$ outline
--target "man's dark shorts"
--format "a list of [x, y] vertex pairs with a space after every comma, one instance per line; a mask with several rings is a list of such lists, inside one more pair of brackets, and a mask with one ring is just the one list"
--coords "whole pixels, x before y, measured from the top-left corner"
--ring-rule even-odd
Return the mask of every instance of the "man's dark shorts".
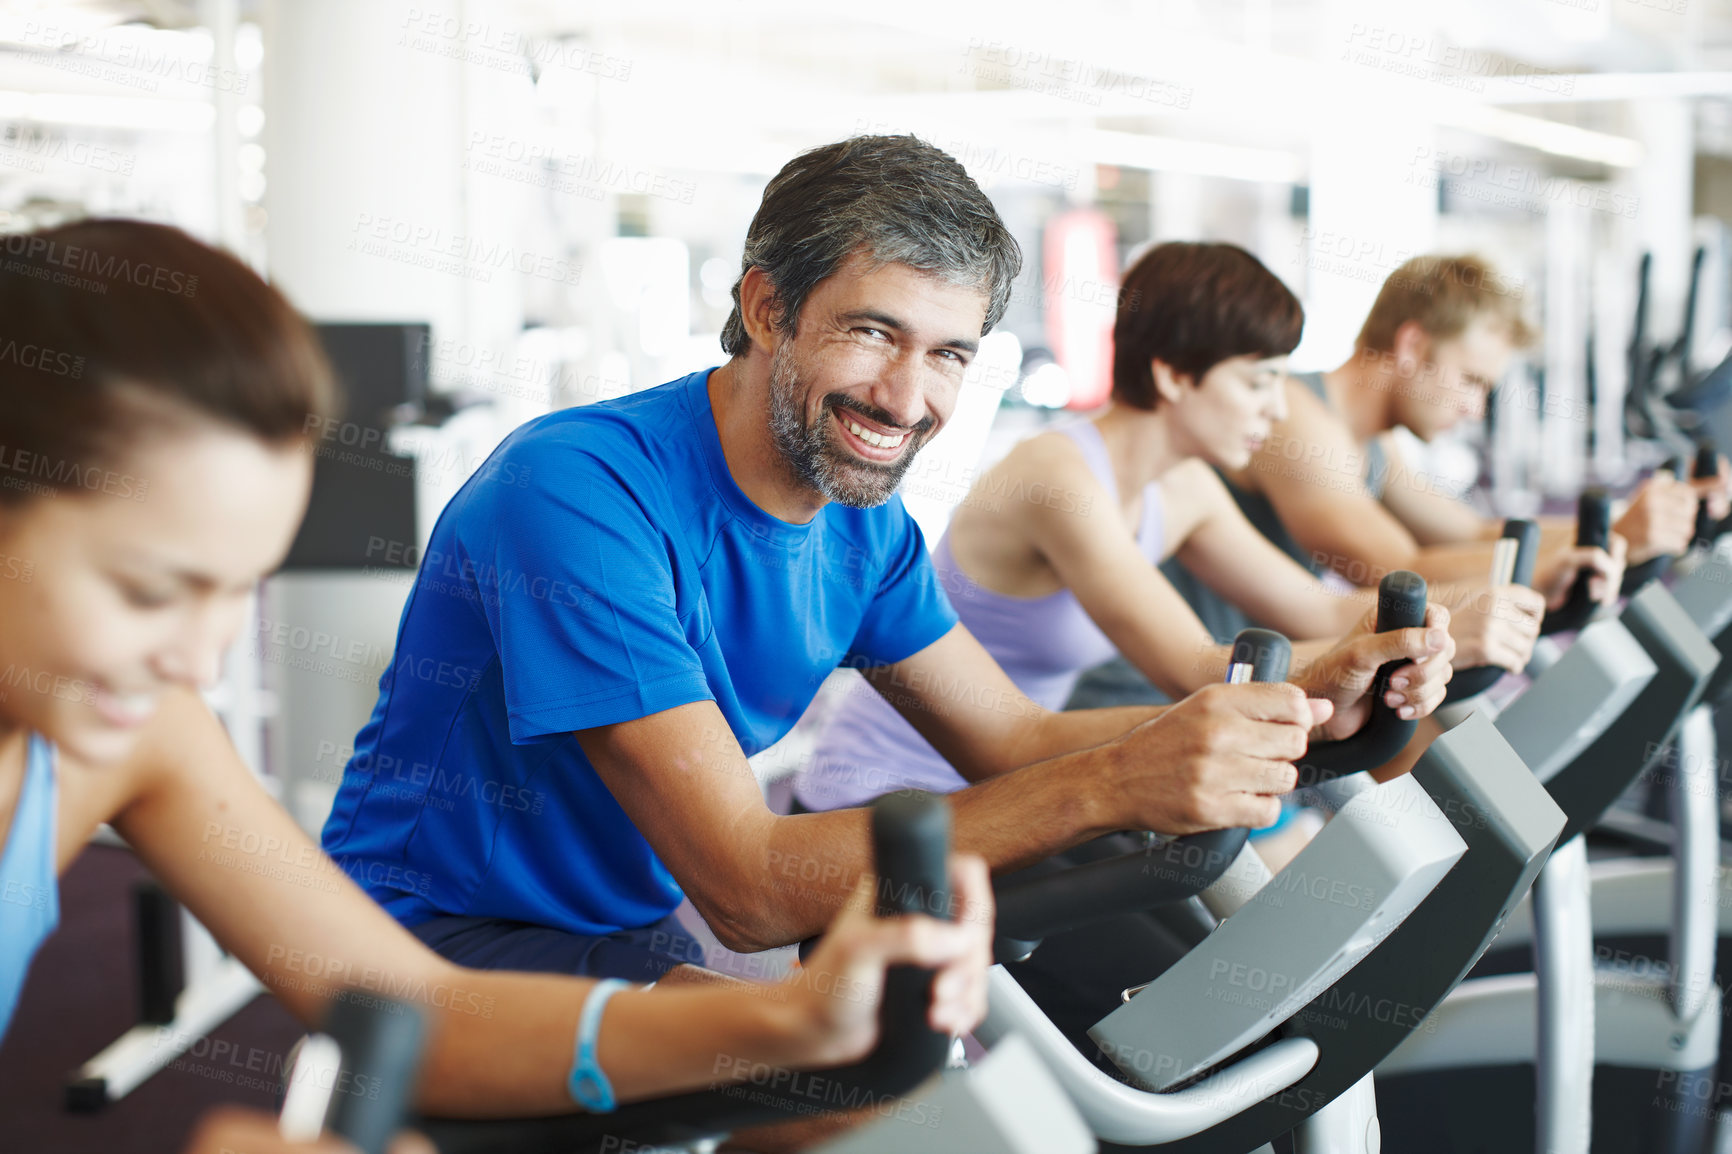
[[411, 927], [411, 933], [440, 955], [457, 964], [476, 969], [558, 973], [601, 978], [610, 977], [643, 983], [654, 981], [680, 964], [704, 965], [704, 947], [672, 914], [653, 925], [601, 935], [581, 935], [554, 928], [493, 918], [441, 916]]

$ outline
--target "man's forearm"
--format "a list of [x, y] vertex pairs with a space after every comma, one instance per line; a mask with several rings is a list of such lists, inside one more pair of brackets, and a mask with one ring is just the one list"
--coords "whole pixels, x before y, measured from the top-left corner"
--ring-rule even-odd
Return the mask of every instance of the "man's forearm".
[[1421, 549], [1414, 557], [1410, 568], [1429, 582], [1447, 582], [1482, 583], [1489, 579], [1496, 545], [1495, 540], [1480, 541], [1431, 546]]
[[798, 943], [823, 931], [847, 902], [862, 875], [873, 870], [868, 809], [851, 808], [773, 818], [756, 850], [746, 850], [735, 883], [698, 901], [699, 908], [726, 945], [741, 953]]
[[1576, 544], [1577, 522], [1575, 517], [1546, 516], [1537, 520], [1541, 530], [1540, 547], [1543, 551], [1571, 548]]
[[[1484, 541], [1427, 547], [1418, 553], [1412, 568], [1430, 582], [1464, 582], [1471, 585], [1485, 582], [1491, 574], [1491, 561], [1501, 529]], [[1571, 548], [1575, 544], [1576, 525], [1573, 518], [1545, 517], [1538, 520], [1540, 530], [1539, 555], [1534, 580], [1542, 582], [1559, 552]]]
[[1482, 605], [1487, 595], [1485, 579], [1490, 576], [1488, 563], [1488, 573], [1478, 582], [1458, 582], [1428, 581], [1427, 598], [1428, 604], [1442, 605], [1453, 613], [1473, 606], [1477, 599]]
[[[704, 901], [699, 908], [733, 950], [759, 950], [795, 943], [822, 932], [844, 905], [864, 873], [872, 871], [868, 809], [854, 808], [776, 818], [760, 852], [757, 876], [748, 886], [752, 900], [735, 902], [725, 912]], [[1052, 758], [998, 776], [948, 795], [953, 815], [953, 849], [981, 855], [995, 873], [1027, 865], [1111, 830], [1100, 818], [1100, 807], [1085, 784], [1102, 754], [1087, 749]], [[1148, 709], [1129, 708], [1080, 712], [1117, 715], [1134, 721], [1151, 715]], [[1122, 734], [1122, 728], [1103, 733], [1095, 745]]]
[[953, 817], [953, 845], [957, 851], [981, 855], [995, 874], [1023, 868], [1117, 828], [1106, 816], [1097, 791], [1089, 786], [1102, 753], [1091, 750], [1066, 754], [1013, 771], [948, 795]]
[[1116, 738], [1165, 711], [1166, 706], [1133, 705], [1107, 708], [1065, 711], [1045, 711], [1005, 749], [1006, 763], [1003, 772], [1095, 747]]

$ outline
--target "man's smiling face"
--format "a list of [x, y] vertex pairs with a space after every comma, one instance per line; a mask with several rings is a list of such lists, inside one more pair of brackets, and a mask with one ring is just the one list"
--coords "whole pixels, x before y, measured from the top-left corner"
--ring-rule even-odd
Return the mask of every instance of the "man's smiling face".
[[964, 373], [977, 349], [988, 306], [986, 293], [900, 264], [874, 265], [858, 252], [806, 296], [795, 334], [780, 333], [772, 355], [770, 384], [771, 432], [776, 450], [798, 480], [825, 499], [856, 507], [872, 507], [890, 499], [920, 448], [944, 425], [956, 404]]

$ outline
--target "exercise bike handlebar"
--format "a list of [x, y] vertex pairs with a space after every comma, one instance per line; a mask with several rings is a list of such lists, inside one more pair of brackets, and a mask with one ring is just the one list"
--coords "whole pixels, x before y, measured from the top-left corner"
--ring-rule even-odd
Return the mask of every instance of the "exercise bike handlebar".
[[[1603, 488], [1589, 487], [1579, 497], [1576, 545], [1604, 549], [1609, 548], [1611, 529], [1610, 497]], [[1547, 635], [1559, 632], [1578, 630], [1587, 624], [1596, 606], [1589, 590], [1590, 575], [1579, 572], [1564, 605], [1546, 613], [1541, 626], [1541, 634]]]
[[[1694, 531], [1692, 537], [1692, 546], [1698, 548], [1711, 548], [1719, 530], [1719, 523], [1710, 513], [1708, 500], [1704, 499], [1699, 500]], [[1717, 477], [1719, 468], [1717, 448], [1712, 441], [1705, 439], [1698, 441], [1692, 467], [1692, 478], [1700, 480]]]
[[[321, 1128], [347, 1141], [363, 1154], [384, 1154], [404, 1119], [421, 1061], [426, 1023], [420, 1006], [354, 989], [340, 989], [326, 1009], [318, 1037], [303, 1040], [301, 1052], [290, 1075], [283, 1110], [283, 1126], [310, 1124], [310, 1130], [320, 1129], [318, 1115], [301, 1117], [295, 1098], [326, 1091]], [[316, 1112], [320, 1105], [315, 1101], [302, 1104]], [[327, 1043], [335, 1043], [336, 1053], [330, 1055]], [[335, 1069], [324, 1063], [334, 1057]]]
[[[1157, 842], [1148, 834], [1141, 850], [1043, 872], [1025, 871], [1000, 880], [995, 885], [997, 911], [995, 954], [1000, 962], [1024, 958], [1046, 937], [1119, 914], [1152, 908], [1194, 897], [1219, 881], [1244, 848], [1249, 830], [1229, 828]], [[1347, 739], [1315, 746], [1303, 760], [1333, 774], [1369, 769], [1390, 759], [1410, 738], [1416, 723], [1402, 720], [1382, 702], [1394, 662], [1377, 671], [1370, 719], [1360, 731]], [[1292, 650], [1286, 638], [1270, 630], [1246, 629], [1235, 638], [1228, 674], [1229, 682], [1285, 680]], [[1386, 576], [1380, 585], [1378, 632], [1423, 625], [1426, 604], [1424, 580], [1403, 570]]]
[[[1509, 574], [1495, 574], [1493, 585], [1514, 584], [1531, 587], [1540, 539], [1540, 529], [1535, 522], [1521, 518], [1506, 519], [1501, 538], [1516, 541], [1515, 551]], [[1446, 689], [1444, 700], [1446, 704], [1467, 699], [1487, 690], [1508, 671], [1499, 666], [1486, 665], [1456, 670]]]
[[[1295, 763], [1299, 773], [1298, 788], [1304, 788], [1386, 764], [1412, 739], [1418, 722], [1403, 719], [1384, 703], [1393, 671], [1406, 662], [1398, 661], [1384, 664], [1375, 674], [1370, 694], [1370, 714], [1365, 724], [1355, 734], [1339, 741], [1312, 744], [1302, 759]], [[1401, 569], [1385, 576], [1379, 586], [1377, 622], [1378, 633], [1423, 626], [1427, 607], [1427, 584], [1422, 576]]]
[[[443, 1154], [473, 1154], [506, 1148], [520, 1154], [568, 1154], [601, 1148], [626, 1136], [644, 1149], [727, 1133], [741, 1128], [805, 1117], [811, 1112], [811, 1097], [789, 1092], [794, 1078], [773, 1076], [763, 1083], [686, 1093], [628, 1104], [608, 1114], [574, 1114], [539, 1118], [483, 1121], [421, 1118], [416, 1124]], [[949, 807], [935, 795], [910, 791], [881, 797], [873, 806], [872, 833], [877, 872], [877, 916], [919, 913], [950, 920], [953, 910], [948, 878]], [[915, 967], [892, 967], [887, 974], [876, 1048], [860, 1062], [816, 1074], [852, 1104], [874, 1106], [908, 1093], [942, 1067], [948, 1056], [950, 1039], [927, 1024], [933, 974]]]
[[[1114, 915], [1184, 900], [1212, 886], [1227, 870], [1247, 842], [1247, 829], [1212, 830], [1159, 843], [1148, 834], [1141, 850], [1066, 867], [1056, 872], [1013, 874], [996, 882], [995, 954], [999, 962], [1024, 958], [1045, 938]], [[1291, 645], [1282, 634], [1254, 627], [1241, 632], [1234, 641], [1227, 674], [1229, 683], [1284, 681], [1290, 665]]]
[[[1666, 574], [1677, 557], [1671, 554], [1661, 554], [1626, 568], [1620, 590], [1620, 597], [1630, 598], [1649, 582]], [[1681, 456], [1672, 456], [1661, 466], [1661, 470], [1669, 473], [1676, 478], [1684, 476], [1684, 462]], [[1701, 523], [1699, 518], [1697, 532], [1700, 537]]]

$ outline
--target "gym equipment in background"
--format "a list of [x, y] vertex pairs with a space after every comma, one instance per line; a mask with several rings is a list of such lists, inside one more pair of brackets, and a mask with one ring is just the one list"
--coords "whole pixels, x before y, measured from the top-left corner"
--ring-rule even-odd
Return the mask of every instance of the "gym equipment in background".
[[[1413, 1037], [1378, 1069], [1392, 1138], [1404, 1150], [1443, 1151], [1465, 1142], [1490, 1150], [1588, 1151], [1626, 1148], [1610, 1139], [1622, 1118], [1649, 1134], [1676, 1122], [1676, 1114], [1650, 1107], [1654, 1093], [1620, 1092], [1614, 1070], [1636, 1070], [1652, 1084], [1657, 1070], [1688, 1078], [1714, 1050], [1716, 1021], [1691, 1009], [1674, 1014], [1660, 1003], [1630, 1004], [1595, 981], [1586, 845], [1582, 837], [1680, 724], [1717, 660], [1708, 642], [1665, 588], [1651, 584], [1617, 620], [1590, 624], [1566, 653], [1498, 716], [1497, 725], [1570, 819], [1532, 897], [1534, 972], [1471, 978], [1444, 1002], [1423, 1035]], [[1480, 1105], [1475, 1118], [1441, 1117], [1437, 1105], [1467, 1094]], [[1504, 936], [1493, 949], [1506, 954], [1519, 943]], [[1596, 1047], [1595, 1020], [1606, 1023]]]
[[316, 459], [308, 509], [282, 566], [287, 571], [349, 570], [373, 566], [414, 568], [401, 560], [402, 550], [388, 556], [373, 544], [380, 540], [405, 543], [410, 557], [417, 556], [416, 460], [391, 451], [390, 431], [403, 415], [424, 404], [429, 394], [427, 354], [431, 328], [425, 323], [322, 323], [315, 326], [344, 392], [343, 416], [308, 431]]
[[[1412, 775], [1364, 790], [1273, 880], [1257, 858], [1240, 859], [1202, 888], [1224, 922], [1156, 980], [1128, 992], [1129, 1001], [1090, 1031], [1106, 1056], [1138, 1086], [1169, 1085], [1189, 1071], [1202, 1079], [1166, 1092], [1126, 1085], [1101, 1071], [1065, 1037], [1006, 970], [993, 968], [991, 1010], [977, 1036], [990, 1043], [1016, 1033], [1031, 1039], [1101, 1138], [1129, 1145], [1171, 1144], [1182, 1150], [1243, 1151], [1292, 1130], [1301, 1151], [1374, 1149], [1376, 1123], [1367, 1074], [1463, 975], [1536, 874], [1564, 818], [1487, 722], [1471, 719], [1429, 749]], [[1198, 875], [1195, 858], [1150, 847], [1147, 873], [1171, 890], [1182, 874]], [[1055, 899], [1068, 884], [1079, 902], [1094, 888], [1082, 866], [1043, 882]], [[1313, 879], [1367, 879], [1351, 904]], [[1359, 769], [1307, 755], [1312, 778]], [[1001, 915], [1019, 916], [1016, 896], [1001, 886]], [[1221, 1065], [1208, 1065], [1245, 1039], [1256, 1043]], [[1454, 839], [1466, 848], [1445, 851], [1439, 842]], [[1200, 1038], [1189, 1027], [1205, 1018]]]

